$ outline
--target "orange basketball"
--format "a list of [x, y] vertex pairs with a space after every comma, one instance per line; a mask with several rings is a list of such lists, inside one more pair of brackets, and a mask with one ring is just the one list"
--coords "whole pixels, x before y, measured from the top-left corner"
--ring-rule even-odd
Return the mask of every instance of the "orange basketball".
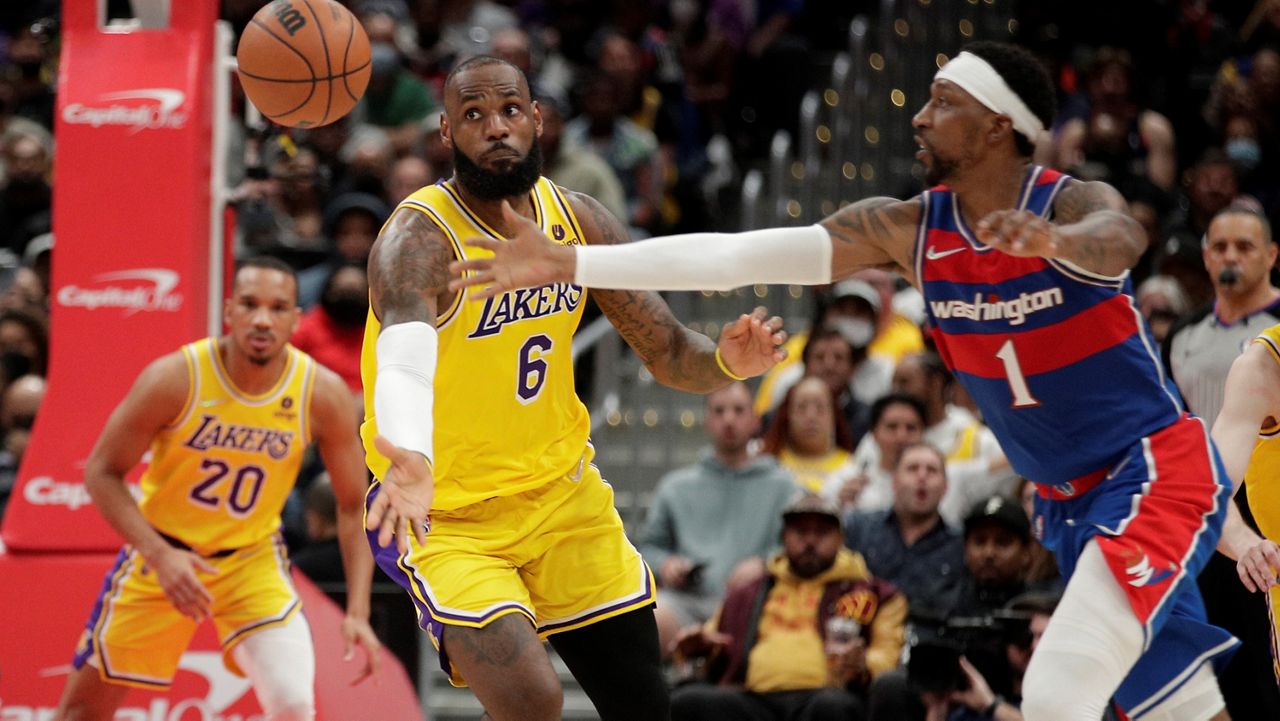
[[303, 128], [320, 126], [335, 121], [349, 112], [364, 93], [369, 80], [371, 68], [370, 44], [362, 26], [348, 10], [334, 0], [275, 0], [259, 10], [241, 36], [237, 50], [238, 74], [248, 98], [264, 116], [278, 124]]

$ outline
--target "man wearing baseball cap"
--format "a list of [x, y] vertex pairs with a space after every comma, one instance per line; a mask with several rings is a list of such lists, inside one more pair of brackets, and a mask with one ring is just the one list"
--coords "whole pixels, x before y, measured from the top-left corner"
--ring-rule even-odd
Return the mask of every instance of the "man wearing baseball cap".
[[716, 685], [692, 684], [679, 687], [672, 696], [672, 720], [734, 717], [844, 721], [865, 719], [866, 688], [872, 678], [897, 666], [905, 634], [906, 599], [894, 586], [871, 576], [862, 557], [844, 547], [839, 507], [818, 495], [799, 496], [783, 511], [783, 552], [769, 562], [766, 574], [758, 580], [729, 590], [718, 612], [706, 625], [686, 628], [676, 645], [677, 658], [708, 657], [707, 679]]

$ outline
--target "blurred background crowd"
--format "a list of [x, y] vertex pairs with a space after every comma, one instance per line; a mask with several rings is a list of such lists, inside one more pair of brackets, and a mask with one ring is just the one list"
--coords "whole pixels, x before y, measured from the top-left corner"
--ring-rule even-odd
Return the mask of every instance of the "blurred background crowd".
[[[870, 271], [831, 287], [803, 290], [809, 327], [793, 327], [792, 358], [757, 384], [735, 384], [708, 396], [701, 414], [709, 448], [700, 462], [651, 477], [640, 514], [628, 516], [630, 532], [663, 586], [659, 623], [672, 663], [677, 714], [687, 718], [791, 718], [789, 705], [737, 712], [742, 695], [776, 698], [802, 691], [796, 718], [1008, 718], [1001, 697], [1016, 706], [1018, 678], [1061, 584], [1052, 560], [1033, 538], [1030, 505], [1034, 487], [1014, 474], [991, 433], [932, 349], [919, 295], [894, 276]], [[452, 174], [453, 158], [438, 134], [443, 78], [455, 62], [478, 53], [498, 55], [525, 70], [542, 109], [544, 174], [563, 186], [595, 196], [630, 227], [634, 238], [685, 231], [740, 229], [739, 189], [746, 173], [765, 164], [775, 131], [796, 132], [800, 98], [829, 73], [855, 15], [874, 19], [894, 4], [864, 0], [346, 0], [373, 42], [370, 88], [352, 115], [306, 132], [235, 122], [230, 165], [238, 255], [273, 254], [297, 268], [305, 317], [293, 341], [360, 389], [358, 360], [369, 291], [363, 268], [379, 228], [400, 198]], [[1280, 0], [1071, 0], [1009, 2], [1015, 40], [1038, 53], [1059, 85], [1058, 122], [1037, 146], [1037, 162], [1118, 187], [1149, 236], [1149, 249], [1131, 275], [1136, 298], [1191, 409], [1213, 421], [1227, 365], [1251, 335], [1280, 320], [1272, 228], [1280, 209]], [[50, 217], [59, 41], [57, 0], [0, 3], [0, 514], [6, 501], [45, 387], [50, 259], [57, 251]], [[1240, 592], [1229, 564], [1218, 564], [1203, 579], [1210, 614], [1247, 641], [1223, 682], [1233, 718], [1280, 718], [1262, 601]], [[333, 495], [314, 463], [300, 479], [285, 522], [296, 565], [341, 594]], [[921, 647], [916, 659], [956, 645], [965, 653], [965, 683], [903, 668], [903, 645]], [[823, 644], [789, 632], [804, 593], [828, 594], [857, 628], [839, 628], [822, 609], [811, 621]], [[263, 3], [258, 0], [222, 0], [223, 16], [238, 34]], [[109, 14], [129, 15], [129, 2], [111, 0]], [[915, 0], [927, 13], [931, 4], [993, 0]], [[243, 119], [245, 101], [237, 89], [233, 112]], [[983, 629], [956, 627], [956, 619], [976, 619]], [[815, 495], [797, 505], [797, 490]]]

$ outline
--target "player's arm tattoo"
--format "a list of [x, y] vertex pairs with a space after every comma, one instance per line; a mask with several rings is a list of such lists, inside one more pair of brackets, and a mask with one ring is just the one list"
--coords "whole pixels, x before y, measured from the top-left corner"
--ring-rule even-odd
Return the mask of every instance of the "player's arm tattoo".
[[1054, 221], [1060, 232], [1059, 248], [1056, 255], [1087, 270], [1109, 276], [1118, 276], [1131, 268], [1146, 249], [1147, 241], [1145, 233], [1140, 224], [1127, 214], [1125, 199], [1112, 187], [1104, 183], [1075, 181], [1070, 183], [1060, 191], [1054, 202]]
[[376, 315], [384, 326], [408, 321], [424, 321], [434, 325], [438, 296], [447, 292], [447, 285], [452, 276], [447, 267], [455, 258], [455, 253], [440, 229], [421, 212], [402, 207], [394, 214], [371, 251], [368, 271], [371, 301]]
[[[662, 297], [655, 292], [594, 289], [590, 292], [603, 312], [657, 380], [668, 386], [691, 392], [706, 392], [724, 386], [728, 379], [719, 369], [715, 359], [715, 343], [709, 338], [686, 327], [676, 319]], [[594, 244], [621, 244], [629, 241], [627, 231], [598, 201], [583, 194], [569, 193], [572, 203], [584, 230]]]
[[913, 277], [915, 236], [922, 206], [918, 199], [904, 201], [887, 197], [871, 197], [848, 205], [820, 222], [833, 239], [832, 274], [835, 280], [867, 268], [880, 268], [905, 274], [909, 278]]

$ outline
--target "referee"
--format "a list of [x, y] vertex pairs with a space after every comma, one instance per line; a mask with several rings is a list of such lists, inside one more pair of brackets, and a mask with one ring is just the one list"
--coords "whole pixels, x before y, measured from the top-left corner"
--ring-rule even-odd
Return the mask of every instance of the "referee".
[[[1190, 409], [1211, 427], [1222, 406], [1226, 376], [1233, 361], [1262, 330], [1280, 322], [1280, 291], [1269, 279], [1278, 251], [1266, 217], [1247, 208], [1230, 207], [1215, 215], [1202, 242], [1203, 259], [1214, 289], [1214, 301], [1179, 320], [1166, 337], [1163, 352], [1166, 367]], [[1249, 593], [1238, 580], [1234, 562], [1217, 552], [1200, 575], [1199, 583], [1210, 622], [1226, 628], [1244, 643], [1218, 680], [1232, 718], [1280, 718], [1280, 694], [1271, 670], [1268, 621], [1264, 595]], [[1244, 492], [1235, 496], [1247, 523], [1254, 526]]]

